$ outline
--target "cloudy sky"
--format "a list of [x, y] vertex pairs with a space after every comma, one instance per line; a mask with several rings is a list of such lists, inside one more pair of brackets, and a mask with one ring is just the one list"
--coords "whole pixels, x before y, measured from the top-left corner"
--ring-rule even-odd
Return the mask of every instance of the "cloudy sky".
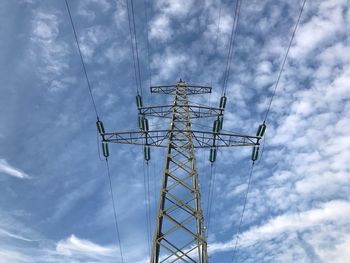
[[[105, 164], [98, 157], [95, 122], [96, 118], [88, 92], [64, 1], [25, 0], [11, 1], [1, 0], [0, 5], [0, 95], [0, 262], [120, 262], [119, 246], [116, 240], [114, 221]], [[315, 0], [307, 2], [268, 118], [264, 152], [255, 168], [234, 262], [278, 262], [347, 263], [350, 257], [350, 153], [350, 13], [348, 0]], [[174, 84], [181, 78], [192, 84], [213, 85], [213, 95], [197, 98], [200, 102], [218, 106], [235, 5], [235, 1], [193, 0], [166, 0], [146, 1], [134, 0], [144, 104], [160, 104], [172, 99], [149, 94], [149, 85]], [[301, 6], [300, 0], [243, 0], [227, 90], [228, 101], [223, 129], [254, 135], [262, 120]], [[135, 82], [126, 7], [124, 0], [70, 0], [70, 6], [98, 111], [108, 131], [136, 129]], [[143, 148], [129, 145], [111, 145], [109, 159], [120, 230], [121, 244], [125, 262], [146, 262], [149, 255], [145, 211]], [[208, 239], [210, 262], [231, 262], [249, 173], [251, 149], [220, 149], [215, 168], [215, 183]], [[153, 220], [164, 159], [164, 150], [154, 149], [149, 167], [150, 209]], [[207, 151], [197, 151], [197, 158], [205, 215], [208, 209], [207, 200], [210, 177]], [[211, 120], [193, 124], [210, 130]], [[168, 124], [152, 119], [152, 128]], [[149, 22], [147, 28], [145, 6], [148, 12]], [[149, 57], [147, 51], [147, 32], [149, 37]]]

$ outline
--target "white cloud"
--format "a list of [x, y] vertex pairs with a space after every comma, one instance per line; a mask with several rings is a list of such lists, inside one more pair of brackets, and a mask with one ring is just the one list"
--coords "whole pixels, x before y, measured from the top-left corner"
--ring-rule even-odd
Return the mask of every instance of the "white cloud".
[[173, 33], [172, 27], [171, 29], [170, 24], [170, 19], [168, 16], [164, 15], [159, 15], [153, 19], [150, 23], [151, 23], [149, 36], [151, 38], [163, 41], [169, 40]]
[[0, 235], [1, 235], [13, 238], [20, 240], [30, 242], [32, 242], [37, 241], [23, 236], [21, 235], [15, 234], [3, 229], [0, 229]]
[[39, 262], [72, 262], [76, 263], [81, 262], [114, 262], [115, 260], [119, 260], [119, 252], [116, 247], [110, 246], [109, 245], [105, 246], [97, 244], [89, 240], [79, 238], [72, 234], [70, 237], [61, 240], [56, 243], [49, 240], [41, 243], [39, 247], [28, 247], [25, 249], [17, 248], [14, 250], [3, 244], [0, 250], [0, 255], [2, 260], [7, 260], [2, 262], [8, 262], [23, 263], [38, 262], [38, 256], [42, 261]]
[[35, 37], [39, 40], [44, 41], [52, 41], [57, 37], [59, 32], [57, 16], [53, 14], [38, 13], [35, 20], [33, 22], [33, 37]]
[[[172, 49], [166, 49], [164, 53], [155, 55], [152, 59], [151, 65], [152, 69], [158, 71], [158, 73], [153, 80], [156, 82], [161, 83], [165, 81], [169, 81], [170, 77], [175, 75], [175, 79], [184, 78], [192, 73], [189, 69], [191, 68], [196, 69], [196, 61], [191, 59], [191, 58], [188, 54], [184, 52], [180, 52]], [[187, 65], [187, 72], [185, 72], [185, 68], [178, 65]]]
[[[348, 219], [350, 216], [350, 202], [337, 200], [322, 204], [319, 208], [316, 208], [303, 212], [291, 214], [284, 214], [273, 218], [264, 224], [259, 226], [254, 226], [240, 235], [240, 239], [239, 247], [245, 247], [250, 246], [260, 242], [268, 241], [281, 235], [294, 233], [300, 231], [311, 230], [321, 225], [326, 225], [328, 224], [335, 225], [340, 229], [348, 225]], [[209, 248], [210, 253], [215, 253], [225, 251], [230, 251], [233, 249], [235, 242], [235, 236], [233, 239], [225, 243], [214, 243]], [[340, 248], [348, 245], [348, 241], [337, 244]], [[331, 247], [331, 242], [326, 244]]]
[[79, 183], [79, 186], [75, 184], [66, 189], [65, 190], [64, 195], [61, 196], [56, 204], [55, 211], [48, 219], [50, 222], [50, 220], [54, 220], [55, 221], [60, 219], [75, 207], [79, 201], [83, 200], [82, 199], [92, 195], [96, 189], [97, 185], [96, 184], [96, 180], [90, 180], [83, 183], [84, 184]]
[[129, 33], [127, 25], [127, 9], [125, 1], [118, 1], [114, 4], [116, 4], [115, 11], [113, 16], [115, 24], [119, 31], [123, 30]]
[[[350, 160], [347, 153], [350, 149], [350, 139], [348, 135], [345, 131], [350, 127], [348, 123], [349, 113], [343, 102], [349, 98], [350, 91], [349, 80], [349, 70], [345, 69], [342, 73], [338, 74], [331, 83], [323, 83], [323, 80], [314, 82], [312, 87], [308, 90], [298, 91], [294, 93], [295, 100], [283, 94], [279, 95], [278, 102], [275, 106], [277, 111], [278, 104], [289, 105], [290, 109], [289, 114], [277, 119], [279, 123], [275, 131], [271, 130], [272, 138], [268, 143], [274, 147], [284, 145], [284, 158], [283, 159], [278, 156], [274, 156], [272, 151], [266, 153], [268, 163], [273, 163], [279, 161], [284, 167], [292, 172], [288, 179], [295, 182], [292, 189], [285, 188], [285, 192], [295, 191], [303, 200], [324, 196], [330, 196], [342, 194], [349, 190], [349, 185], [346, 184], [346, 179], [349, 175], [348, 164]], [[322, 63], [327, 65], [327, 60]], [[271, 154], [272, 159], [268, 159]]]
[[[335, 246], [325, 251], [320, 249], [317, 249], [318, 253], [319, 253], [321, 258], [324, 259], [324, 262], [344, 263], [348, 263], [348, 261], [350, 257], [350, 235], [346, 235], [346, 236], [342, 238], [342, 242], [340, 242], [333, 245]], [[314, 240], [315, 243], [319, 243], [322, 240], [318, 239], [320, 240]], [[323, 238], [322, 236], [319, 238]]]
[[1, 248], [0, 251], [0, 257], [3, 263], [4, 262], [22, 263], [25, 262], [31, 262], [32, 259], [33, 261], [33, 258], [27, 256], [17, 251], [4, 249]]
[[82, 32], [81, 37], [79, 37], [79, 41], [82, 53], [83, 53], [84, 61], [89, 62], [93, 57], [96, 51], [96, 49], [108, 40], [112, 34], [109, 29], [108, 27], [102, 26], [93, 26], [89, 28], [88, 28]]
[[129, 57], [126, 57], [130, 54], [130, 50], [128, 48], [119, 46], [119, 43], [113, 43], [110, 47], [106, 48], [103, 55], [109, 62], [113, 64], [122, 62], [125, 59]]
[[4, 159], [0, 159], [0, 173], [4, 173], [8, 175], [23, 179], [28, 178], [30, 176], [21, 170], [11, 165]]
[[191, 10], [193, 6], [194, 2], [193, 0], [179, 0], [175, 1], [169, 0], [158, 0], [156, 4], [157, 8], [162, 12], [168, 15], [180, 17], [187, 15]]
[[70, 49], [67, 43], [59, 39], [59, 20], [57, 14], [46, 13], [41, 11], [37, 11], [32, 20], [32, 24], [31, 41], [32, 45], [29, 51], [30, 58], [35, 64], [38, 71], [37, 73], [43, 82], [48, 86], [50, 91], [58, 91], [63, 89], [75, 79], [71, 77], [62, 76], [69, 67], [68, 63], [69, 59]]
[[299, 28], [295, 38], [295, 47], [291, 51], [291, 56], [301, 56], [306, 54], [311, 51], [330, 38], [333, 39], [337, 33], [341, 31], [344, 24], [342, 6], [340, 5], [341, 1], [334, 1], [330, 2], [324, 2], [319, 5], [317, 14], [311, 17], [311, 19], [304, 24], [302, 24]]
[[[343, 26], [349, 24], [344, 19], [347, 10], [339, 4], [341, 0], [327, 3], [314, 3], [312, 8], [308, 4], [293, 47], [295, 52], [290, 57], [286, 66], [269, 116], [267, 133], [268, 139], [262, 162], [254, 175], [245, 216], [242, 236], [240, 240], [242, 257], [251, 251], [256, 255], [259, 250], [265, 262], [295, 262], [295, 256], [307, 253], [302, 251], [303, 244], [294, 237], [299, 230], [303, 235], [309, 234], [307, 241], [316, 254], [325, 262], [330, 262], [337, 252], [336, 262], [347, 262], [345, 250], [349, 248], [350, 229], [346, 220], [349, 215], [349, 203], [345, 201], [334, 201], [323, 204], [327, 200], [348, 199], [350, 187], [347, 179], [350, 175], [349, 164], [350, 139], [346, 132], [350, 129], [349, 121], [350, 115], [349, 101], [350, 87], [348, 33]], [[257, 80], [257, 84], [268, 83], [269, 78], [259, 79], [262, 75], [273, 76], [273, 84], [279, 68], [279, 56], [283, 57], [287, 44], [277, 40], [272, 46], [269, 33], [264, 39], [267, 49], [259, 46], [259, 53], [251, 73], [242, 74]], [[234, 104], [238, 104], [239, 112], [233, 115], [226, 115], [225, 121], [229, 120], [239, 127], [247, 126], [250, 118], [256, 121], [252, 115], [255, 101], [248, 97], [238, 96], [241, 89], [231, 88], [229, 101], [236, 97]], [[216, 213], [228, 220], [221, 224], [219, 216], [215, 219], [216, 237], [219, 241], [224, 236], [220, 231], [224, 232], [229, 227], [237, 227], [242, 202], [236, 202], [226, 214], [220, 210], [227, 206], [219, 204]], [[223, 180], [219, 193], [228, 192], [227, 198], [218, 197], [223, 203], [233, 199], [240, 200], [246, 181], [236, 177]], [[216, 247], [210, 246], [216, 252], [233, 250], [233, 240]], [[267, 104], [265, 91], [259, 99], [265, 104], [258, 111], [262, 116]], [[242, 89], [245, 94], [258, 89], [255, 84], [253, 88], [246, 87]], [[289, 249], [277, 252], [270, 249], [272, 245]], [[303, 259], [297, 262], [309, 262], [305, 254]], [[317, 238], [326, 241], [322, 244], [317, 244]], [[280, 216], [269, 219], [272, 214]], [[276, 39], [280, 39], [284, 36], [278, 35]], [[245, 116], [246, 108], [250, 114]], [[270, 261], [265, 258], [272, 255]], [[237, 87], [237, 77], [234, 81]], [[313, 54], [316, 56], [303, 56]]]
[[85, 17], [90, 20], [91, 20], [95, 19], [96, 15], [96, 7], [98, 7], [102, 12], [106, 12], [111, 9], [111, 3], [106, 0], [87, 0], [79, 2], [78, 14]]
[[76, 254], [81, 254], [85, 256], [89, 256], [93, 257], [100, 256], [111, 256], [115, 253], [115, 249], [110, 247], [105, 247], [94, 243], [88, 240], [82, 239], [77, 238], [75, 235], [71, 235], [70, 237], [64, 240], [62, 240], [57, 243], [56, 250], [59, 254], [70, 256]]
[[193, 8], [194, 0], [181, 0], [177, 1], [165, 0], [160, 0], [156, 2], [157, 15], [150, 22], [150, 31], [149, 36], [151, 39], [155, 39], [163, 42], [169, 40], [173, 36], [176, 29], [172, 27], [172, 23], [175, 19], [182, 18], [189, 14]]

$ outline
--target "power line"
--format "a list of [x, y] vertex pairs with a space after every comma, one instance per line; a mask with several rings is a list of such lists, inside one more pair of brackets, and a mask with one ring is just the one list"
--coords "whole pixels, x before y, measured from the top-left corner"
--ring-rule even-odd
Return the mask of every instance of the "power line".
[[[220, 30], [221, 17], [222, 5], [222, 1], [220, 0], [219, 3], [219, 10], [218, 21], [216, 33], [214, 48], [214, 58], [215, 56], [215, 55], [217, 51], [218, 41], [218, 37]], [[212, 74], [211, 81], [211, 87], [213, 84], [213, 76]]]
[[240, 13], [241, 5], [241, 0], [238, 0], [236, 1], [235, 12], [232, 27], [230, 39], [229, 48], [227, 57], [225, 70], [224, 75], [223, 84], [222, 95], [225, 95], [227, 89], [227, 85], [230, 73], [232, 59], [233, 49], [233, 45], [236, 37], [237, 31], [237, 27]]
[[[284, 69], [285, 64], [287, 60], [290, 49], [296, 32], [301, 19], [302, 14], [306, 3], [306, 0], [304, 0], [300, 10], [298, 18], [296, 23], [285, 55], [275, 84], [273, 94], [269, 102], [268, 107], [265, 114], [264, 123], [266, 122], [272, 103], [275, 96], [278, 85], [282, 74]], [[247, 188], [244, 200], [244, 204], [242, 210], [238, 228], [236, 236], [235, 246], [233, 251], [232, 262], [234, 262], [236, 254], [239, 238], [240, 233], [242, 224], [247, 202], [249, 190], [250, 190], [251, 181], [253, 174], [254, 166], [254, 162], [253, 160], [250, 172], [249, 177]], [[265, 137], [264, 137], [262, 153], [263, 153], [265, 146]], [[261, 160], [262, 155], [259, 159]]]
[[146, 26], [146, 31], [147, 49], [148, 64], [149, 78], [149, 86], [152, 86], [152, 75], [150, 63], [150, 51], [149, 36], [148, 29], [149, 31], [149, 27], [148, 10], [147, 12], [148, 7], [147, 5], [148, 1], [146, 0], [144, 2], [145, 6], [145, 10]]
[[210, 165], [210, 175], [208, 191], [207, 200], [207, 204], [206, 219], [207, 224], [206, 231], [207, 236], [208, 236], [209, 230], [210, 221], [209, 216], [211, 208], [210, 202], [211, 198], [211, 192], [213, 180], [213, 165]]
[[111, 200], [112, 200], [113, 210], [115, 222], [116, 231], [117, 237], [117, 241], [119, 245], [120, 255], [120, 256], [122, 263], [124, 263], [123, 255], [122, 251], [121, 242], [120, 236], [118, 223], [116, 209], [115, 205], [114, 196], [110, 171], [108, 160], [106, 157], [106, 162], [107, 172], [109, 181]]
[[[152, 175], [153, 181], [154, 198], [154, 216], [156, 216], [157, 212], [157, 188], [156, 175], [159, 169], [157, 171], [158, 165], [156, 168], [156, 165], [153, 161], [153, 177]], [[159, 165], [160, 162], [155, 162]]]
[[145, 167], [145, 161], [143, 161], [143, 184], [144, 188], [145, 206], [146, 220], [147, 236], [148, 250], [150, 254], [151, 248], [151, 222], [150, 217], [149, 198], [149, 180], [147, 183], [147, 181], [149, 177], [148, 163], [147, 166], [147, 174], [146, 176]]
[[131, 50], [133, 59], [133, 64], [135, 77], [136, 89], [137, 94], [139, 94], [139, 87], [137, 73], [136, 65], [136, 61], [134, 49], [134, 43], [132, 31], [131, 20], [130, 15], [129, 0], [126, 0], [127, 8], [128, 20], [129, 30], [131, 46]]
[[306, 0], [304, 0], [301, 8], [299, 14], [298, 18], [293, 31], [292, 36], [289, 43], [287, 50], [282, 63], [277, 79], [275, 85], [274, 89], [273, 94], [269, 102], [268, 108], [267, 108], [264, 120], [264, 122], [266, 122], [271, 106], [276, 93], [277, 88], [282, 74], [284, 69], [285, 64], [287, 60], [290, 49], [296, 32], [301, 19], [302, 14], [306, 3]]
[[147, 168], [147, 179], [146, 177], [147, 181], [146, 180], [147, 184], [147, 191], [148, 203], [147, 201], [148, 207], [148, 214], [150, 233], [150, 241], [151, 239], [151, 207], [150, 203], [151, 205], [150, 188], [150, 177], [149, 164], [147, 161], [146, 166], [147, 164], [146, 170]]
[[[67, 0], [65, 0], [66, 7], [68, 12], [75, 39], [77, 46], [80, 59], [83, 69], [84, 74], [86, 79], [87, 85], [91, 99], [93, 105], [97, 120], [99, 120], [99, 118], [95, 101], [92, 92], [91, 84], [89, 79], [84, 61], [79, 43], [76, 31], [70, 10], [70, 8]], [[113, 209], [115, 223], [117, 238], [117, 242], [119, 245], [119, 247], [121, 262], [124, 263], [124, 260], [122, 251], [121, 242], [118, 223], [116, 210], [113, 191], [112, 183], [111, 179], [109, 166], [107, 157], [105, 160], [106, 161], [106, 165], [107, 173], [109, 181], [110, 191], [111, 198]], [[98, 148], [97, 146], [99, 159], [102, 160], [101, 158], [99, 146]]]
[[208, 203], [207, 214], [206, 213], [207, 221], [207, 236], [209, 236], [209, 232], [211, 220], [211, 215], [212, 205], [214, 197], [215, 184], [216, 176], [216, 161], [215, 163], [211, 165], [210, 172], [210, 178], [208, 198], [207, 203]]
[[90, 95], [91, 99], [94, 109], [97, 119], [99, 119], [97, 109], [94, 98], [92, 92], [91, 83], [90, 85], [90, 80], [89, 80], [86, 68], [82, 54], [78, 39], [76, 31], [72, 17], [70, 10], [70, 8], [67, 0], [65, 0], [66, 7], [69, 15], [70, 21], [73, 31], [77, 47], [83, 69], [84, 74], [86, 79], [87, 85]]
[[235, 244], [233, 252], [232, 262], [234, 262], [235, 257], [236, 253], [236, 250], [238, 245], [239, 237], [243, 220], [244, 215], [246, 207], [247, 200], [248, 198], [248, 194], [250, 189], [251, 181], [253, 173], [254, 165], [254, 160], [252, 163], [250, 172], [248, 182], [246, 191], [244, 199], [244, 203], [243, 206], [239, 223], [238, 229], [237, 231]]
[[[137, 94], [142, 94], [141, 75], [139, 59], [138, 48], [138, 44], [137, 39], [135, 22], [134, 13], [134, 9], [133, 0], [130, 0], [131, 5], [131, 9], [129, 4], [129, 0], [126, 0], [128, 17], [129, 30], [130, 36], [132, 53], [133, 57], [133, 62], [135, 77]], [[130, 14], [131, 12], [131, 16], [130, 18]]]
[[138, 72], [139, 81], [141, 96], [142, 94], [142, 90], [141, 77], [140, 64], [139, 60], [138, 45], [136, 30], [135, 19], [134, 11], [134, 7], [133, 0], [130, 0], [131, 2], [132, 17], [133, 23], [133, 28], [135, 41], [136, 53], [137, 62]]
[[211, 192], [213, 180], [213, 166], [212, 164], [208, 164], [210, 165], [210, 173], [209, 182], [207, 198], [207, 209], [206, 213], [207, 225], [207, 232], [208, 230], [209, 220], [209, 216], [210, 204]]

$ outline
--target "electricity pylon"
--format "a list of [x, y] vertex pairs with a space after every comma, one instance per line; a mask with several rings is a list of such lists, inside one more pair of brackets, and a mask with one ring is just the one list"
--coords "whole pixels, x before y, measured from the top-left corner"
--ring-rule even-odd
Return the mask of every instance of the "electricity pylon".
[[[146, 161], [150, 161], [150, 146], [167, 147], [166, 158], [161, 187], [158, 211], [157, 215], [150, 262], [154, 263], [165, 262], [194, 262], [207, 263], [208, 259], [204, 220], [201, 204], [201, 197], [196, 166], [195, 148], [210, 148], [210, 156], [209, 161], [213, 163], [216, 159], [216, 152], [218, 147], [244, 146], [254, 146], [252, 160], [257, 158], [259, 142], [263, 134], [261, 129], [265, 130], [264, 124], [260, 126], [257, 136], [253, 136], [228, 133], [222, 133], [223, 118], [226, 101], [226, 96], [221, 97], [219, 108], [208, 107], [189, 104], [188, 96], [211, 93], [211, 87], [188, 85], [181, 80], [175, 85], [150, 87], [152, 93], [174, 95], [173, 105], [144, 107], [140, 95], [135, 96], [139, 113], [139, 131], [125, 132], [105, 132], [102, 122], [97, 120], [97, 127], [102, 138], [103, 155], [107, 158], [109, 154], [108, 143], [136, 144], [144, 146], [144, 156]], [[205, 117], [216, 117], [212, 131], [203, 131], [193, 130], [191, 126], [191, 119]], [[170, 118], [170, 128], [161, 130], [150, 130], [146, 116]]]

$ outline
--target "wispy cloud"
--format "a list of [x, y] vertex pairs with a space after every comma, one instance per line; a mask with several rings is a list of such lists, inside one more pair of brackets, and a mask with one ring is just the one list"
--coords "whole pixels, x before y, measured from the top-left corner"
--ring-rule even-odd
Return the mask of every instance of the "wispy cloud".
[[30, 242], [34, 242], [37, 241], [23, 236], [21, 235], [15, 234], [3, 229], [0, 229], [0, 235], [1, 235], [13, 238], [24, 241]]
[[158, 14], [150, 21], [150, 38], [158, 40], [164, 42], [172, 38], [175, 30], [177, 29], [172, 25], [173, 20], [184, 17], [190, 13], [193, 9], [192, 8], [194, 1], [192, 0], [188, 1], [188, 0], [175, 1], [163, 0], [158, 0], [155, 4], [156, 8]]
[[[247, 247], [266, 240], [270, 240], [284, 234], [294, 233], [308, 229], [317, 228], [321, 225], [336, 225], [339, 229], [343, 229], [348, 223], [348, 219], [350, 216], [350, 202], [346, 201], [339, 200], [333, 201], [321, 205], [320, 207], [303, 212], [297, 213], [284, 214], [271, 219], [261, 226], [254, 226], [240, 235], [240, 247]], [[231, 240], [224, 243], [215, 243], [210, 246], [210, 252], [215, 253], [225, 251], [232, 251], [235, 243], [235, 237]], [[330, 241], [327, 245], [331, 247], [332, 245]]]
[[94, 243], [88, 240], [82, 239], [80, 239], [74, 235], [71, 235], [70, 237], [64, 240], [62, 240], [57, 243], [56, 250], [59, 254], [67, 255], [70, 256], [75, 254], [79, 254], [81, 255], [94, 257], [99, 256], [112, 256], [114, 252], [115, 254], [115, 249], [114, 249], [110, 247], [105, 247]]
[[31, 41], [32, 45], [29, 51], [30, 59], [36, 64], [38, 72], [37, 73], [43, 82], [48, 86], [50, 91], [58, 91], [66, 88], [68, 84], [74, 83], [75, 78], [71, 76], [62, 74], [66, 73], [69, 67], [69, 60], [70, 48], [68, 44], [60, 39], [59, 32], [60, 34], [60, 20], [57, 14], [44, 12], [39, 10], [37, 10], [32, 19], [32, 24]]
[[155, 17], [151, 23], [150, 36], [150, 37], [158, 40], [165, 41], [169, 39], [172, 35], [172, 31], [170, 27], [170, 20], [168, 16], [164, 15], [158, 15], [156, 18]]
[[2, 173], [15, 177], [23, 179], [30, 178], [29, 175], [24, 172], [18, 168], [15, 167], [9, 164], [6, 160], [7, 159], [0, 159], [0, 173]]
[[79, 2], [78, 14], [85, 17], [89, 20], [91, 21], [95, 19], [96, 15], [96, 7], [101, 9], [103, 12], [107, 12], [111, 7], [111, 3], [106, 0], [89, 0], [85, 1]]

